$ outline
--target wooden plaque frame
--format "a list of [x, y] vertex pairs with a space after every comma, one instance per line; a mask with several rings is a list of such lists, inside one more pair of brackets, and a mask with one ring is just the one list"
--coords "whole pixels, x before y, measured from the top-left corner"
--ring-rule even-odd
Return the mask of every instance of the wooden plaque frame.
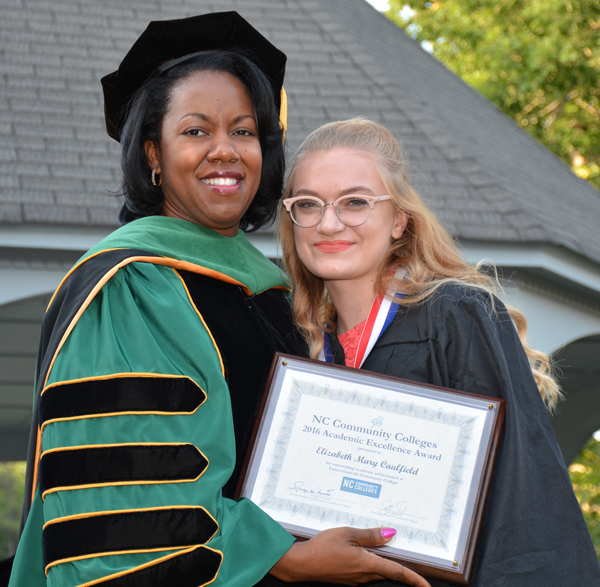
[[[441, 406], [440, 413], [449, 418], [452, 407], [475, 411], [482, 416], [479, 431], [479, 442], [472, 453], [471, 479], [462, 495], [465, 505], [460, 517], [453, 554], [449, 559], [390, 546], [373, 549], [378, 555], [398, 561], [426, 577], [448, 581], [460, 585], [468, 585], [485, 505], [505, 415], [505, 400], [405, 380], [367, 371], [276, 353], [273, 362], [238, 485], [236, 496], [250, 498], [279, 522], [293, 535], [300, 539], [309, 539], [319, 531], [319, 520], [290, 523], [289, 516], [283, 521], [272, 508], [286, 502], [272, 495], [270, 500], [258, 499], [256, 492], [263, 489], [257, 485], [257, 478], [268, 464], [273, 471], [271, 462], [264, 461], [269, 434], [279, 434], [271, 429], [275, 415], [281, 412], [281, 401], [290, 406], [288, 396], [291, 392], [282, 388], [287, 375], [300, 374], [304, 377], [326, 378], [332, 389], [329, 393], [344, 393], [333, 388], [356, 385], [360, 389], [371, 389], [365, 397], [379, 398], [378, 393], [392, 394], [386, 405], [394, 406], [394, 392], [401, 392], [403, 399], [408, 395], [417, 402], [432, 402]], [[349, 411], [355, 414], [363, 408], [348, 404]], [[341, 409], [345, 409], [345, 399], [341, 404]], [[392, 416], [402, 417], [396, 413], [389, 412]], [[443, 410], [448, 405], [448, 416]], [[271, 481], [263, 486], [273, 486]], [[292, 394], [298, 396], [297, 390]]]

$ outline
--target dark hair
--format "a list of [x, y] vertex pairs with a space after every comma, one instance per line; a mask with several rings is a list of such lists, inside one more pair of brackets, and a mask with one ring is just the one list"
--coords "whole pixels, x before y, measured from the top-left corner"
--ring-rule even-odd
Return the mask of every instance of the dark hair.
[[248, 91], [255, 111], [262, 156], [261, 179], [256, 196], [240, 222], [240, 229], [250, 232], [273, 222], [282, 192], [284, 168], [283, 132], [280, 126], [272, 89], [265, 75], [256, 64], [239, 52], [220, 50], [200, 52], [179, 60], [175, 64], [158, 71], [141, 87], [132, 100], [126, 113], [126, 119], [121, 136], [123, 183], [122, 189], [125, 201], [119, 215], [120, 224], [125, 224], [139, 218], [160, 214], [164, 204], [164, 194], [161, 188], [152, 185], [144, 145], [148, 139], [160, 143], [162, 124], [168, 109], [174, 85], [199, 71], [213, 71], [229, 73], [241, 82]]

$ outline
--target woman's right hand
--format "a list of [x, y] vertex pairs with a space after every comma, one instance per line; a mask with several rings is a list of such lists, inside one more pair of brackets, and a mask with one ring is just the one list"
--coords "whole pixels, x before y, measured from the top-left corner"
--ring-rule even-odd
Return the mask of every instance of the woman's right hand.
[[375, 580], [390, 579], [418, 587], [430, 587], [429, 583], [415, 572], [399, 564], [381, 557], [364, 548], [385, 545], [395, 534], [394, 530], [377, 528], [369, 529], [358, 529], [347, 527], [324, 530], [308, 541], [296, 542], [290, 549], [273, 567], [269, 573], [286, 582], [317, 581], [355, 585]]

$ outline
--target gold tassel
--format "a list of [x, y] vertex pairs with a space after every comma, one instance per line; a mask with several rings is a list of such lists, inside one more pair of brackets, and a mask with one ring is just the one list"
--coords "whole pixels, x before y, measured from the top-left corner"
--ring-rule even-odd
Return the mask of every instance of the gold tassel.
[[285, 142], [285, 135], [287, 128], [287, 95], [282, 85], [281, 92], [280, 119], [280, 125], [283, 132], [283, 139]]

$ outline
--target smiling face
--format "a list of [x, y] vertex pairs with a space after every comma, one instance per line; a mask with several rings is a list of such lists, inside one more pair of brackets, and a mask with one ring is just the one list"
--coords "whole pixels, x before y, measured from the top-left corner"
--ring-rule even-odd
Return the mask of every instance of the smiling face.
[[[407, 214], [399, 210], [389, 200], [376, 203], [368, 220], [360, 226], [350, 228], [340, 221], [333, 206], [325, 206], [321, 222], [312, 228], [304, 228], [294, 225], [294, 235], [297, 253], [300, 259], [310, 272], [322, 278], [328, 287], [338, 282], [348, 282], [362, 286], [374, 286], [380, 266], [393, 240], [401, 236], [407, 222]], [[381, 196], [389, 194], [371, 157], [362, 151], [346, 148], [336, 148], [326, 151], [319, 151], [306, 154], [298, 163], [294, 174], [292, 196], [307, 195], [317, 196], [326, 203], [332, 202], [343, 195], [358, 194]]]
[[254, 110], [250, 97], [242, 83], [226, 72], [200, 71], [181, 81], [173, 89], [168, 111], [162, 123], [161, 138], [158, 146], [152, 141], [146, 142], [146, 152], [149, 165], [160, 177], [165, 198], [162, 214], [194, 222], [228, 236], [235, 236], [241, 220], [251, 203], [259, 187], [261, 175], [262, 156]]

